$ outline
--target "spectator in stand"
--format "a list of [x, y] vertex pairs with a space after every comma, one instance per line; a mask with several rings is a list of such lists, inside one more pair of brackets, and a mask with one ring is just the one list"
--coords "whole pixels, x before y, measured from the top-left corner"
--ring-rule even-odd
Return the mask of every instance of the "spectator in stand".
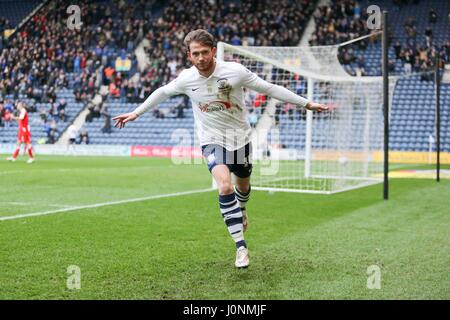
[[267, 98], [265, 95], [258, 93], [255, 98], [253, 102], [253, 107], [256, 108], [260, 108], [261, 110], [261, 114], [263, 114], [264, 113], [267, 102]]
[[114, 82], [111, 82], [109, 85], [109, 96], [111, 96], [113, 98], [120, 98], [121, 96], [121, 90], [118, 89], [120, 88], [117, 88]]
[[402, 57], [400, 56], [402, 49], [402, 47], [399, 41], [396, 41], [396, 42], [394, 46], [395, 54], [397, 59], [399, 59]]
[[391, 59], [389, 59], [388, 62], [388, 69], [390, 73], [396, 72], [395, 71], [395, 69], [396, 65], [395, 60]]
[[111, 115], [105, 103], [102, 103], [101, 110], [100, 112], [104, 119], [104, 124], [101, 130], [104, 133], [111, 133]]
[[185, 102], [183, 98], [178, 104], [173, 107], [173, 109], [172, 113], [173, 113], [175, 118], [184, 118], [184, 112]]
[[121, 103], [125, 103], [127, 100], [126, 93], [127, 93], [126, 91], [127, 81], [126, 79], [123, 83], [123, 84], [120, 88], [120, 101]]
[[248, 116], [248, 120], [250, 124], [251, 128], [256, 128], [257, 123], [258, 119], [258, 117], [254, 109], [250, 109], [249, 112]]
[[71, 124], [68, 129], [69, 145], [71, 145], [76, 144], [76, 140], [78, 133], [78, 131], [74, 124]]
[[420, 67], [421, 77], [421, 81], [432, 81], [434, 78], [434, 65], [433, 60], [429, 59], [431, 60], [426, 60], [421, 63]]
[[46, 143], [50, 144], [54, 144], [56, 141], [56, 137], [58, 133], [57, 124], [55, 120], [51, 120], [47, 122], [46, 122], [44, 126], [44, 131], [46, 132], [47, 136], [47, 138]]
[[8, 100], [4, 103], [3, 108], [2, 115], [2, 122], [4, 123], [4, 127], [5, 127], [9, 128], [12, 120], [14, 119], [12, 118], [14, 107], [11, 101], [12, 100]]
[[106, 69], [105, 67], [104, 73], [105, 75], [103, 85], [110, 85], [108, 84], [112, 83], [114, 74], [115, 73], [115, 69], [110, 66], [109, 65]]
[[153, 116], [157, 119], [164, 119], [165, 117], [165, 113], [158, 107], [156, 107], [153, 111]]
[[433, 23], [433, 24], [437, 22], [438, 17], [436, 11], [435, 12], [434, 8], [430, 8], [429, 13], [429, 23]]
[[42, 122], [42, 124], [45, 124], [47, 122], [48, 116], [46, 111], [44, 107], [41, 107], [40, 112], [40, 118]]
[[428, 26], [425, 30], [426, 46], [426, 47], [430, 48], [432, 46], [433, 32], [430, 26]]
[[3, 102], [4, 101], [0, 100], [0, 127], [4, 127], [3, 118], [4, 114], [3, 116], [4, 111]]
[[358, 62], [358, 66], [356, 70], [356, 76], [366, 76], [365, 64], [365, 60], [363, 56], [360, 56], [357, 58]]
[[83, 128], [80, 133], [79, 138], [79, 143], [82, 144], [86, 144], [86, 145], [90, 143], [89, 135], [86, 129]]
[[60, 109], [58, 113], [59, 120], [63, 121], [61, 122], [66, 122], [67, 118], [67, 116], [65, 110], [66, 109]]
[[133, 82], [129, 80], [128, 85], [126, 88], [126, 97], [128, 102], [136, 102], [137, 94], [137, 90], [135, 87]]

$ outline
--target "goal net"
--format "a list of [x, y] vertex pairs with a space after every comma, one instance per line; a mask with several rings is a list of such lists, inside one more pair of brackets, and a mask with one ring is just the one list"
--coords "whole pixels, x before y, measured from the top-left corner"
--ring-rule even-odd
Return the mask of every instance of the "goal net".
[[[290, 104], [284, 103], [250, 90], [246, 90], [245, 97], [249, 120], [253, 128], [253, 159], [252, 188], [262, 190], [319, 193], [333, 193], [361, 187], [382, 181], [383, 165], [383, 89], [382, 77], [366, 77], [350, 76], [343, 68], [338, 60], [338, 46], [306, 47], [248, 47], [234, 46], [224, 43], [218, 43], [218, 59], [239, 62], [265, 80], [282, 86], [313, 101], [322, 103], [330, 107], [330, 112], [314, 113]], [[391, 99], [395, 82], [394, 78], [390, 83]]]

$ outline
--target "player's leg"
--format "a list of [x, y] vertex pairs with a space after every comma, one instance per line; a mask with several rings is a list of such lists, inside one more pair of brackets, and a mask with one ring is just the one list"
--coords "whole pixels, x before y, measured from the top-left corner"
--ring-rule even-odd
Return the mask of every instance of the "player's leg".
[[246, 205], [250, 198], [251, 187], [250, 182], [250, 178], [252, 171], [252, 147], [250, 143], [235, 152], [236, 162], [232, 167], [233, 172], [235, 177], [234, 181], [235, 185], [235, 192], [240, 206], [243, 213], [243, 222], [244, 232], [248, 229], [248, 216], [247, 212]]
[[26, 147], [29, 155], [29, 159], [28, 159], [27, 163], [31, 163], [34, 162], [34, 155], [33, 153], [32, 146], [31, 142], [30, 142], [26, 144]]
[[247, 267], [249, 263], [247, 245], [244, 239], [243, 219], [243, 215], [234, 191], [231, 179], [231, 174], [227, 165], [219, 164], [212, 168], [211, 172], [217, 184], [219, 192], [219, 204], [222, 216], [227, 226], [228, 230], [236, 245], [237, 251], [235, 265], [237, 267]]
[[20, 151], [21, 142], [18, 140], [16, 144], [16, 148], [12, 155], [12, 156], [7, 158], [8, 161], [12, 161], [12, 162], [16, 161], [17, 158]]
[[230, 233], [238, 248], [242, 246], [246, 247], [246, 245], [243, 234], [243, 224], [242, 213], [232, 185], [230, 171], [227, 165], [219, 164], [212, 168], [211, 172], [217, 184], [219, 193], [219, 204], [222, 215]]
[[251, 187], [250, 182], [250, 177], [242, 178], [235, 175], [235, 179], [234, 180], [235, 184], [235, 188], [234, 188], [241, 210], [243, 213], [243, 223], [244, 233], [246, 230], [247, 232], [249, 220], [248, 222], [248, 217], [246, 205], [250, 198]]
[[207, 162], [209, 171], [210, 171], [217, 184], [219, 193], [219, 205], [222, 216], [227, 226], [229, 232], [235, 243], [237, 248], [236, 261], [235, 263], [236, 267], [247, 267], [249, 263], [247, 245], [244, 239], [243, 228], [243, 221], [242, 212], [238, 203], [231, 180], [231, 174], [229, 166], [226, 163], [226, 150], [217, 145], [207, 145], [202, 148], [203, 154]]

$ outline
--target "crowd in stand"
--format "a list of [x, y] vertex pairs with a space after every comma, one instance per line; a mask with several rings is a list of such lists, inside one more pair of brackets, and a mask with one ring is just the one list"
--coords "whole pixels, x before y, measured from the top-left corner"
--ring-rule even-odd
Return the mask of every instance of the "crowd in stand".
[[[106, 97], [102, 97], [102, 104], [96, 105], [91, 103], [101, 86], [107, 86], [109, 99], [116, 99], [121, 102], [140, 103], [159, 87], [171, 81], [181, 69], [189, 66], [183, 42], [186, 33], [197, 28], [205, 28], [215, 36], [217, 40], [237, 45], [272, 46], [294, 46], [298, 45], [309, 17], [313, 14], [316, 0], [281, 0], [274, 3], [269, 0], [243, 0], [236, 2], [221, 0], [169, 0], [160, 17], [153, 18], [154, 8], [160, 4], [159, 0], [139, 0], [131, 2], [120, 0], [99, 3], [82, 0], [77, 2], [81, 9], [82, 25], [80, 29], [67, 28], [67, 7], [72, 4], [69, 0], [51, 1], [5, 44], [0, 44], [0, 96], [1, 126], [7, 122], [11, 102], [4, 99], [8, 95], [14, 95], [15, 99], [22, 95], [50, 106], [37, 110], [51, 142], [58, 134], [58, 122], [65, 121], [67, 114], [56, 97], [58, 89], [72, 87], [76, 101], [88, 105], [90, 111], [87, 121], [100, 116], [106, 120], [102, 132], [110, 132], [110, 114], [105, 103]], [[331, 5], [319, 7], [314, 14], [316, 29], [310, 40], [310, 45], [326, 45], [344, 42], [372, 32], [366, 26], [367, 14], [356, 0], [334, 0]], [[423, 42], [417, 32], [415, 19], [411, 17], [405, 22], [404, 29], [408, 39], [407, 43], [401, 43], [391, 36], [396, 58], [403, 61], [405, 72], [426, 71], [433, 67], [435, 55], [440, 55], [443, 61], [450, 61], [450, 41], [438, 46], [434, 43], [432, 29], [426, 28]], [[366, 74], [364, 57], [357, 54], [353, 45], [339, 51], [339, 60], [353, 74]], [[129, 78], [138, 63], [133, 50], [144, 39], [148, 40], [147, 53], [150, 63], [146, 69], [138, 73], [135, 81]], [[131, 61], [132, 71], [128, 73], [115, 70], [114, 62], [117, 55]], [[169, 111], [169, 116], [183, 117], [186, 101]], [[365, 41], [359, 41], [356, 49], [363, 50], [377, 40], [372, 36]], [[431, 9], [429, 13], [429, 23], [433, 25], [439, 18], [439, 13]], [[250, 103], [253, 107], [263, 106], [262, 97], [255, 97]], [[256, 125], [258, 111], [248, 115], [252, 126]], [[7, 20], [0, 18], [0, 32], [9, 26]], [[160, 118], [167, 116], [167, 111], [155, 110], [154, 116]], [[409, 0], [392, 0], [400, 7], [407, 4]], [[389, 65], [393, 72], [397, 61], [391, 59]]]
[[[7, 95], [13, 95], [16, 101], [21, 94], [37, 102], [50, 103], [49, 107], [44, 110], [39, 110], [42, 119], [47, 119], [43, 126], [53, 132], [59, 117], [63, 122], [65, 117], [60, 115], [55, 119], [52, 105], [56, 100], [56, 94], [59, 89], [69, 87], [68, 73], [75, 73], [74, 92], [77, 101], [87, 103], [94, 97], [101, 85], [106, 84], [111, 80], [105, 77], [105, 69], [113, 67], [115, 56], [109, 56], [109, 48], [113, 48], [123, 56], [133, 60], [133, 50], [137, 42], [141, 40], [144, 34], [143, 30], [137, 27], [143, 21], [133, 18], [136, 9], [141, 9], [144, 5], [148, 9], [152, 1], [141, 0], [132, 6], [121, 0], [106, 4], [91, 3], [87, 0], [79, 1], [78, 5], [82, 8], [82, 20], [83, 24], [81, 28], [72, 30], [66, 25], [67, 15], [66, 9], [71, 3], [71, 1], [52, 1], [36, 14], [16, 35], [11, 37], [0, 52], [0, 98], [4, 99]], [[0, 28], [8, 23], [4, 20], [0, 19]]]
[[[166, 82], [175, 76], [178, 70], [189, 65], [183, 43], [183, 39], [188, 32], [197, 28], [206, 28], [218, 41], [222, 41], [236, 45], [265, 46], [294, 46], [299, 44], [308, 17], [313, 11], [315, 1], [308, 0], [294, 1], [277, 1], [277, 6], [273, 6], [273, 2], [266, 0], [243, 0], [240, 5], [230, 2], [226, 3], [222, 0], [189, 0], [183, 1], [171, 0], [165, 9], [162, 18], [153, 23], [146, 37], [150, 43], [148, 54], [152, 64], [146, 72], [146, 76], [154, 81]], [[158, 82], [153, 85], [158, 86]]]
[[[315, 13], [316, 30], [309, 41], [310, 45], [330, 45], [345, 42], [377, 31], [366, 28], [367, 14], [357, 1], [351, 0], [337, 0], [328, 6], [320, 6]], [[428, 13], [428, 21], [430, 25], [425, 30], [424, 35], [418, 35], [415, 17], [408, 17], [404, 23], [404, 30], [406, 37], [406, 43], [396, 40], [392, 30], [389, 30], [389, 40], [395, 49], [396, 59], [400, 59], [403, 63], [405, 73], [430, 71], [434, 68], [436, 54], [441, 58], [441, 69], [450, 59], [450, 41], [438, 44], [433, 41], [433, 32], [431, 26], [438, 20], [438, 13], [431, 7]], [[364, 50], [374, 42], [381, 38], [374, 36], [362, 41], [357, 41], [356, 46], [345, 46], [339, 50], [339, 59], [349, 73], [365, 75], [367, 74], [364, 58], [362, 54], [357, 54], [355, 49]], [[400, 7], [413, 3], [419, 3], [421, 0], [392, 0], [396, 5]], [[396, 60], [390, 59], [389, 64], [390, 71], [395, 71]], [[430, 75], [423, 75], [422, 80], [430, 80]]]
[[[74, 73], [73, 86], [76, 102], [89, 103], [99, 91], [100, 86], [105, 85], [109, 86], [109, 95], [123, 102], [141, 102], [158, 87], [167, 83], [176, 76], [178, 71], [188, 65], [182, 40], [189, 31], [196, 28], [207, 28], [219, 40], [235, 44], [262, 45], [298, 45], [305, 25], [314, 8], [314, 0], [291, 1], [281, 0], [275, 8], [270, 1], [245, 0], [238, 4], [221, 0], [193, 0], [179, 1], [173, 0], [166, 4], [163, 14], [157, 19], [152, 19], [152, 10], [157, 2], [140, 0], [132, 3], [120, 0], [109, 3], [91, 3], [87, 0], [79, 1], [83, 25], [79, 30], [66, 28], [67, 8], [71, 3], [67, 0], [62, 1], [52, 1], [39, 12], [20, 30], [18, 35], [11, 38], [0, 54], [0, 96], [14, 95], [16, 100], [20, 94], [39, 102], [52, 104], [55, 100], [55, 94], [59, 89], [68, 87], [69, 80], [68, 73]], [[114, 70], [114, 62], [108, 54], [110, 48], [122, 50], [120, 55], [133, 61], [132, 65], [137, 64], [133, 50], [144, 37], [148, 39], [150, 45], [147, 52], [151, 62], [149, 67], [140, 74], [136, 82], [129, 80], [128, 75]], [[47, 119], [46, 126], [55, 127], [54, 112], [49, 109], [39, 111], [42, 119]], [[183, 117], [183, 108], [176, 108], [172, 111], [175, 117]]]
[[5, 39], [5, 31], [12, 28], [11, 27], [11, 26], [8, 20], [8, 19], [5, 18], [0, 16], [0, 52], [1, 52], [4, 46], [6, 40]]
[[[108, 48], [114, 48], [123, 56], [132, 59], [134, 46], [142, 39], [144, 32], [144, 19], [133, 18], [138, 11], [149, 13], [154, 2], [141, 0], [133, 5], [120, 0], [105, 4], [91, 3], [85, 0], [78, 3], [82, 10], [82, 20], [83, 24], [80, 30], [70, 30], [64, 22], [67, 20], [66, 8], [70, 5], [69, 1], [53, 1], [37, 14], [32, 19], [21, 32], [19, 36], [13, 38], [2, 56], [3, 65], [11, 65], [22, 62], [15, 70], [5, 70], [0, 78], [4, 94], [23, 93], [23, 89], [16, 89], [16, 84], [24, 82], [23, 86], [30, 87], [42, 87], [43, 84], [54, 85], [53, 74], [73, 72], [79, 75], [76, 80], [76, 95], [81, 101], [90, 97], [101, 84], [107, 84], [111, 77], [106, 80], [106, 69], [112, 67], [114, 62], [108, 54]], [[32, 84], [26, 81], [26, 77], [32, 77]], [[14, 74], [17, 69], [20, 74]]]
[[[321, 45], [332, 45], [350, 40], [369, 33], [370, 31], [366, 26], [367, 16], [366, 12], [360, 7], [358, 1], [338, 0], [329, 5], [319, 6], [313, 15], [316, 24], [316, 28], [309, 41], [310, 45], [314, 46]], [[362, 42], [364, 46], [368, 42]]]
[[[146, 28], [147, 32], [145, 36], [149, 43], [147, 50], [150, 64], [141, 74], [137, 87], [137, 92], [142, 92], [137, 101], [142, 100], [157, 88], [175, 78], [180, 70], [190, 65], [186, 55], [186, 50], [183, 45], [183, 40], [188, 32], [198, 28], [204, 28], [214, 35], [217, 40], [237, 45], [264, 46], [294, 46], [298, 45], [307, 22], [315, 7], [315, 1], [311, 0], [291, 1], [286, 0], [278, 1], [276, 7], [270, 0], [243, 0], [238, 4], [232, 2], [220, 0], [171, 0], [166, 6], [162, 15], [159, 19], [146, 22]], [[156, 111], [155, 116], [160, 116], [160, 112]]]

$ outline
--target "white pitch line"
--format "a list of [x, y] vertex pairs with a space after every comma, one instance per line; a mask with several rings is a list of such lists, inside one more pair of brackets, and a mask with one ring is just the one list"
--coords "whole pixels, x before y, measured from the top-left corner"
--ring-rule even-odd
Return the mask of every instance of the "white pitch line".
[[30, 202], [0, 202], [0, 206], [2, 204], [6, 204], [22, 206], [28, 206], [32, 205], [37, 206], [48, 207], [67, 208], [72, 208], [76, 206], [70, 205], [51, 204], [32, 203]]
[[0, 172], [0, 175], [17, 174], [35, 172], [48, 172], [53, 173], [62, 172], [83, 171], [83, 172], [88, 171], [107, 171], [117, 169], [123, 170], [126, 169], [140, 169], [138, 170], [146, 169], [150, 169], [153, 167], [145, 166], [141, 166], [137, 167], [118, 167], [96, 168], [74, 168], [46, 169], [24, 170], [20, 170], [6, 171]]
[[73, 211], [78, 210], [96, 208], [106, 206], [128, 203], [135, 202], [164, 198], [173, 197], [213, 191], [212, 187], [207, 189], [203, 189], [167, 194], [157, 195], [139, 198], [128, 199], [124, 200], [94, 204], [82, 206], [78, 206], [62, 209], [24, 214], [17, 215], [11, 216], [0, 217], [0, 221], [12, 220], [29, 217], [48, 215], [57, 213]]

